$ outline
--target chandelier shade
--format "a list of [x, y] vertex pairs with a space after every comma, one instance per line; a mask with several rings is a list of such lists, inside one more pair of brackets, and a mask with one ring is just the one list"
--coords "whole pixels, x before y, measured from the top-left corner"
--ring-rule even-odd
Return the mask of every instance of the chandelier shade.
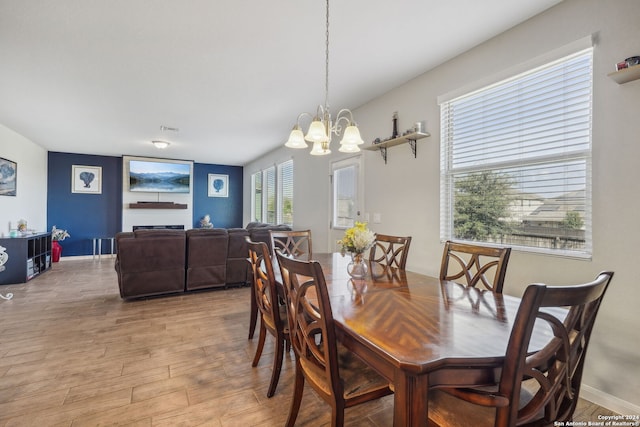
[[312, 149], [310, 153], [311, 155], [318, 156], [327, 155], [331, 153], [328, 142], [323, 142], [317, 141], [313, 143], [313, 145]]
[[322, 143], [325, 142], [330, 142], [330, 138], [329, 138], [325, 129], [325, 124], [321, 122], [319, 118], [315, 117], [309, 127], [305, 140], [313, 143], [318, 142]]
[[360, 135], [359, 130], [356, 125], [352, 123], [352, 124], [347, 127], [344, 132], [343, 138], [341, 142], [342, 145], [360, 145], [364, 143]]
[[[346, 126], [340, 145], [340, 152], [351, 153], [360, 152], [359, 145], [364, 143], [360, 135], [360, 131], [354, 121], [352, 112], [347, 109], [340, 110], [333, 121], [328, 107], [329, 69], [329, 0], [326, 0], [326, 23], [325, 64], [325, 96], [324, 105], [319, 105], [316, 116], [306, 113], [301, 113], [298, 117], [296, 124], [293, 128], [285, 145], [289, 148], [307, 148], [305, 141], [313, 143], [310, 155], [326, 155], [331, 153], [330, 145], [333, 133], [337, 136], [342, 133], [341, 121]], [[304, 138], [300, 125], [300, 119], [305, 116], [313, 117], [306, 134]]]
[[286, 147], [293, 148], [307, 148], [308, 146], [305, 140], [304, 135], [302, 131], [298, 125], [295, 125], [291, 132], [288, 140], [285, 144]]

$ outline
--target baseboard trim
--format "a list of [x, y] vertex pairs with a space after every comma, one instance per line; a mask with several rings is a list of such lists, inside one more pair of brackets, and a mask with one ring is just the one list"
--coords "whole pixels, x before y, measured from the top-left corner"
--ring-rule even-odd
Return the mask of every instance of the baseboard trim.
[[[64, 256], [60, 257], [60, 262], [72, 261], [93, 259], [97, 260], [101, 258], [97, 255], [93, 256], [94, 255], [81, 255], [79, 256], [68, 256], [64, 257]], [[102, 254], [101, 257], [104, 258], [110, 258], [115, 259], [115, 254]]]
[[640, 415], [640, 406], [628, 402], [599, 390], [587, 385], [582, 385], [580, 397], [591, 402], [608, 409], [621, 415]]

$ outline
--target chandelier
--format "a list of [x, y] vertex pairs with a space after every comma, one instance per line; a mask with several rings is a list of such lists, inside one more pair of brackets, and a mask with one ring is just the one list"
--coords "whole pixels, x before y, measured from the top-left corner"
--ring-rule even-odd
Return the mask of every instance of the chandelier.
[[[364, 143], [360, 135], [359, 129], [353, 120], [353, 113], [348, 109], [340, 109], [333, 123], [328, 102], [329, 72], [329, 0], [326, 0], [326, 28], [325, 59], [325, 94], [324, 105], [319, 105], [315, 116], [309, 113], [304, 112], [299, 115], [285, 146], [291, 148], [308, 148], [306, 141], [313, 143], [310, 155], [326, 155], [331, 153], [330, 146], [332, 134], [339, 136], [342, 132], [342, 123], [346, 124], [340, 145], [339, 152], [354, 153], [360, 151], [359, 145]], [[300, 125], [300, 120], [306, 116], [313, 118], [306, 135], [303, 135]]]

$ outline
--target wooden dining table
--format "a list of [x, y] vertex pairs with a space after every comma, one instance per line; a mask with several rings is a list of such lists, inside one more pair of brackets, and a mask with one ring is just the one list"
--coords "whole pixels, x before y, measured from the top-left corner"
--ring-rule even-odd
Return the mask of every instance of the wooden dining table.
[[[472, 386], [497, 384], [511, 330], [520, 302], [520, 298], [476, 289], [422, 274], [369, 263], [369, 271], [365, 279], [352, 279], [346, 271], [350, 257], [334, 254], [314, 254], [313, 259], [321, 263], [328, 288], [337, 336], [342, 344], [376, 370], [391, 383], [394, 393], [394, 426], [427, 426], [429, 389], [448, 386]], [[552, 336], [551, 330], [543, 325], [534, 329], [531, 351], [542, 347]]]

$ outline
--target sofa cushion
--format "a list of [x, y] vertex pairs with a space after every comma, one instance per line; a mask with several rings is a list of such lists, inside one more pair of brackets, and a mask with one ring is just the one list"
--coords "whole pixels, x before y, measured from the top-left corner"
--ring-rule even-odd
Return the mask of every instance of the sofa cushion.
[[190, 290], [214, 287], [224, 287], [226, 284], [226, 277], [228, 246], [228, 233], [226, 229], [192, 229], [186, 231], [187, 243], [187, 257], [186, 290]]
[[250, 235], [246, 229], [240, 228], [232, 228], [227, 230], [229, 235], [229, 241], [227, 259], [227, 284], [240, 284], [244, 285], [250, 283], [252, 278], [251, 265], [248, 259], [248, 246], [245, 238]]

